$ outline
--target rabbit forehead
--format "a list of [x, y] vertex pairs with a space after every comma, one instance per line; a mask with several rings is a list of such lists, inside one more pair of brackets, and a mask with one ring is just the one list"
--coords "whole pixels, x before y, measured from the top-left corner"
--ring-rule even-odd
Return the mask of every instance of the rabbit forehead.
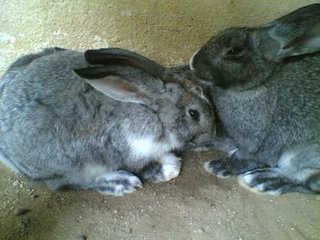
[[183, 78], [185, 79], [179, 81], [167, 83], [166, 86], [166, 91], [167, 95], [169, 95], [171, 100], [174, 102], [187, 103], [192, 101], [192, 100], [206, 103], [210, 103], [208, 98], [204, 92], [203, 88], [195, 81], [193, 79], [187, 78]]
[[222, 48], [227, 48], [237, 46], [242, 46], [247, 43], [248, 38], [250, 35], [251, 30], [248, 28], [242, 27], [238, 27], [240, 28], [229, 28], [219, 33], [215, 36], [210, 39], [205, 46], [204, 45], [203, 51], [210, 51], [208, 54], [212, 55], [212, 50], [217, 50], [215, 51], [219, 52], [224, 49]]

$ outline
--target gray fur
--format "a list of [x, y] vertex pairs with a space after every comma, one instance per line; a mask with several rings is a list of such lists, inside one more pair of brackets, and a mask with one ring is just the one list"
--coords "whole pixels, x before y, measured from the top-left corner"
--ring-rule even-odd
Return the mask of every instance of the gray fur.
[[[222, 177], [239, 176], [240, 183], [244, 186], [255, 192], [275, 195], [293, 191], [316, 193], [320, 193], [320, 52], [320, 4], [314, 4], [297, 10], [270, 23], [256, 28], [250, 28], [244, 27], [227, 29], [211, 39], [194, 55], [190, 62], [197, 76], [212, 83], [211, 90], [212, 97], [222, 129], [222, 135], [226, 137], [214, 138], [225, 142], [233, 142], [238, 150], [229, 158], [210, 161], [205, 164], [206, 169], [214, 174]], [[229, 146], [224, 149], [221, 143], [214, 143], [222, 150], [229, 150]]]
[[[143, 68], [117, 59], [117, 54], [129, 54], [129, 59], [133, 61], [142, 59], [142, 65], [157, 64], [139, 55], [123, 49], [109, 49], [115, 55], [111, 58], [118, 64], [88, 64], [83, 52], [52, 48], [39, 53], [23, 56], [10, 66], [4, 75], [0, 87], [0, 159], [13, 170], [34, 180], [44, 182], [52, 189], [68, 186], [94, 190], [105, 194], [118, 195], [133, 191], [141, 185], [141, 181], [135, 174], [143, 176], [143, 169], [154, 162], [160, 162], [164, 172], [169, 169], [165, 160], [171, 161], [176, 172], [172, 175], [160, 172], [158, 181], [167, 181], [179, 174], [180, 168], [179, 159], [169, 152], [176, 149], [182, 149], [188, 144], [198, 144], [196, 140], [214, 134], [214, 115], [208, 102], [200, 97], [200, 92], [190, 92], [176, 74], [172, 73], [170, 69], [165, 69], [158, 65], [158, 69], [163, 69], [163, 76], [158, 78], [153, 76]], [[154, 153], [149, 149], [145, 152], [144, 146], [131, 146], [137, 140], [146, 139], [153, 139], [157, 148]], [[199, 122], [193, 120], [188, 113], [188, 108], [195, 108], [200, 112], [201, 118]], [[100, 50], [91, 50], [99, 55]], [[157, 182], [157, 176], [153, 176], [153, 181]], [[107, 89], [107, 95], [101, 88]], [[170, 75], [170, 82], [165, 78]], [[108, 54], [108, 49], [102, 54]]]

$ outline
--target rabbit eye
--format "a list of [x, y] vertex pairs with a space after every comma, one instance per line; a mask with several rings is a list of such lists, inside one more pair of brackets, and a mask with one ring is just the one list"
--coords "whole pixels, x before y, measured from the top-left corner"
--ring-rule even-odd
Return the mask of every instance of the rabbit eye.
[[197, 110], [191, 109], [189, 109], [188, 112], [189, 114], [194, 120], [199, 121], [200, 119], [200, 114]]
[[227, 52], [226, 55], [229, 56], [235, 56], [240, 54], [241, 52], [242, 54], [243, 49], [239, 47], [232, 47], [234, 48], [230, 48]]

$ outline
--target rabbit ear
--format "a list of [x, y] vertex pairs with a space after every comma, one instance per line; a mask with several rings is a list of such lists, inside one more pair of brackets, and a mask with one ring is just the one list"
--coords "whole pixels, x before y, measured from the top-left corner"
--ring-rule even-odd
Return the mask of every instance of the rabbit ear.
[[105, 49], [89, 50], [85, 51], [85, 58], [87, 62], [91, 64], [114, 65], [126, 65], [135, 67], [140, 69], [150, 74], [155, 77], [163, 79], [164, 72], [164, 68], [160, 65], [153, 61], [143, 56], [131, 51], [123, 49], [117, 48], [103, 48]]
[[109, 71], [106, 71], [104, 67], [87, 67], [89, 68], [75, 69], [74, 72], [83, 79], [89, 84], [97, 90], [101, 92], [109, 97], [119, 101], [125, 102], [138, 103], [146, 105], [150, 105], [152, 102], [151, 94], [142, 86], [126, 80], [125, 78]]
[[254, 33], [254, 39], [259, 45], [259, 49], [262, 49], [263, 53], [269, 60], [273, 60], [279, 62], [290, 57], [291, 57], [314, 53], [320, 50], [320, 4], [314, 4], [299, 9], [272, 22], [262, 27], [262, 29], [257, 29]]

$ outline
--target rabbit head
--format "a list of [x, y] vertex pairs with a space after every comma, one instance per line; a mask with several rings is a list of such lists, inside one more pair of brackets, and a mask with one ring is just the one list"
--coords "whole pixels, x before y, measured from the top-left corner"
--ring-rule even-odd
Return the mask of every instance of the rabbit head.
[[[189, 142], [194, 148], [204, 145], [210, 142], [215, 132], [215, 127], [214, 112], [210, 103], [203, 92], [192, 79], [192, 75], [187, 76], [188, 69], [184, 68], [166, 69], [149, 59], [128, 50], [113, 48], [106, 49], [89, 50], [85, 52], [85, 59], [91, 66], [80, 69], [75, 69], [75, 73], [97, 90], [115, 100], [124, 102], [141, 104], [150, 109], [157, 114], [164, 127], [163, 135], [170, 138], [174, 138], [174, 145], [177, 149]], [[153, 77], [153, 79], [140, 77], [139, 72], [147, 73]], [[122, 71], [117, 71], [114, 65], [119, 65]], [[123, 71], [124, 67], [128, 67], [127, 71]]]
[[198, 77], [212, 82], [217, 86], [222, 88], [233, 87], [250, 88], [259, 85], [268, 79], [283, 64], [296, 58], [304, 55], [316, 53], [320, 50], [320, 4], [314, 4], [299, 9], [268, 24], [258, 27], [253, 28], [241, 27], [230, 28], [225, 30], [213, 37], [197, 52], [193, 56], [190, 61], [190, 67], [195, 70]]

